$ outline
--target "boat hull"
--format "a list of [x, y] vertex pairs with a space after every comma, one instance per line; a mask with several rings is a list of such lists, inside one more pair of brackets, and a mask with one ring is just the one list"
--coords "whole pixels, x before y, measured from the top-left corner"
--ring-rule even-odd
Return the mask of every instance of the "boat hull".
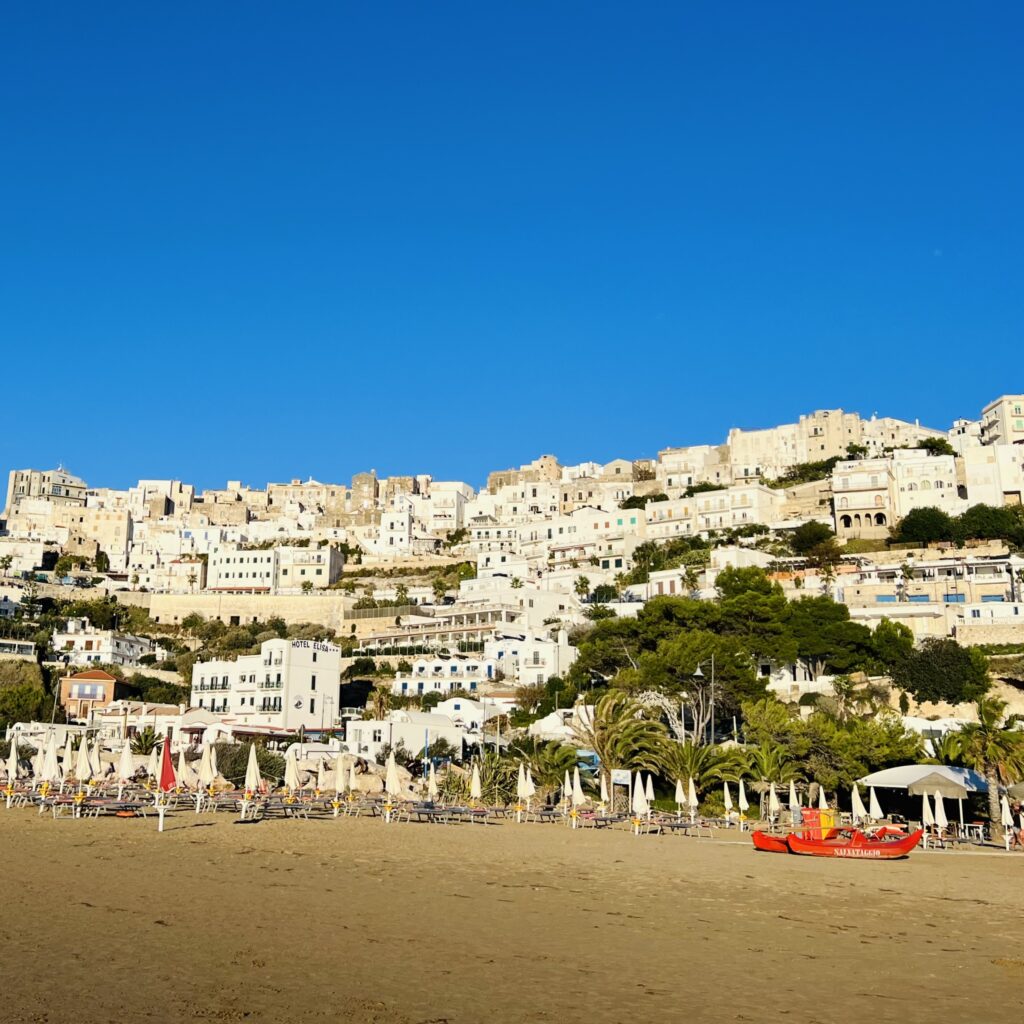
[[890, 841], [844, 842], [808, 840], [796, 835], [791, 834], [786, 837], [786, 843], [790, 853], [805, 856], [828, 857], [842, 859], [891, 860], [906, 857], [919, 843], [923, 834], [923, 830], [918, 830], [904, 838]]
[[786, 841], [786, 837], [769, 835], [760, 831], [754, 831], [751, 836], [754, 847], [761, 852], [778, 853], [789, 853], [789, 849]]

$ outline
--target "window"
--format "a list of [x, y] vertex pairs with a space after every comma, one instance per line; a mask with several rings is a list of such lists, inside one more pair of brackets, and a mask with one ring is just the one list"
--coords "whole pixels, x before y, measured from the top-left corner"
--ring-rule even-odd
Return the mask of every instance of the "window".
[[316, 676], [314, 675], [312, 676], [311, 677], [311, 690], [314, 691], [316, 690]]
[[310, 714], [313, 714], [315, 710], [315, 699], [310, 698], [309, 705], [309, 710]]
[[372, 742], [377, 743], [382, 742], [382, 729], [374, 729], [372, 732]]

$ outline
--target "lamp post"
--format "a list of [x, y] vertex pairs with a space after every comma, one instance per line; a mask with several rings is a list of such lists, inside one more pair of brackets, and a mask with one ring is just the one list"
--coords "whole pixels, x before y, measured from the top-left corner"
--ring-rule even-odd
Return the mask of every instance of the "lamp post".
[[704, 678], [704, 674], [702, 670], [702, 665], [709, 662], [710, 666], [710, 735], [708, 742], [713, 744], [716, 730], [715, 709], [715, 699], [716, 695], [715, 690], [716, 681], [715, 672], [715, 657], [713, 652], [708, 660], [698, 663], [692, 678], [700, 680]]

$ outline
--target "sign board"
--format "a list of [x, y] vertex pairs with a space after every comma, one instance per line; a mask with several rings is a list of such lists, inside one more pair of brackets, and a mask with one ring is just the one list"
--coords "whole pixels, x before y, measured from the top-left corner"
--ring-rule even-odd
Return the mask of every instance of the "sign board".
[[611, 769], [610, 776], [612, 785], [619, 785], [630, 786], [631, 782], [631, 773], [629, 769]]

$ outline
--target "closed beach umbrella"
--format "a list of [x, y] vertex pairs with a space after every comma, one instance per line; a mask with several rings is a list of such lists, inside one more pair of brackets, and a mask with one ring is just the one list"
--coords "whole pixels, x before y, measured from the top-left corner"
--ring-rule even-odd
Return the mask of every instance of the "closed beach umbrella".
[[568, 803], [571, 797], [572, 788], [572, 784], [568, 769], [566, 769], [563, 781], [561, 797], [564, 802]]
[[439, 791], [436, 776], [435, 766], [431, 763], [429, 768], [428, 789], [428, 796], [432, 801], [437, 799], [439, 795]]
[[603, 804], [607, 804], [609, 800], [608, 786], [605, 774], [601, 771], [600, 776], [600, 802]]
[[348, 784], [349, 793], [354, 793], [357, 789], [357, 778], [355, 761], [353, 760], [350, 765]]
[[[83, 735], [77, 753], [75, 769], [75, 778], [80, 782], [86, 782], [92, 775], [87, 738]], [[154, 748], [154, 757], [157, 754]]]
[[723, 783], [723, 802], [727, 817], [731, 815], [734, 807], [728, 783], [727, 781]]
[[179, 751], [177, 766], [177, 779], [179, 786], [188, 789], [195, 789], [199, 781], [195, 770], [189, 763], [186, 758], [184, 749]]
[[818, 804], [819, 810], [828, 810], [829, 806], [827, 796], [823, 785], [819, 784], [818, 793]]
[[397, 796], [401, 793], [401, 788], [397, 770], [397, 766], [393, 751], [389, 755], [386, 763], [385, 782], [385, 791], [390, 796]]
[[881, 820], [885, 817], [882, 810], [874, 787], [870, 787], [869, 792], [869, 815], [874, 820]]
[[99, 738], [97, 737], [90, 753], [90, 767], [93, 778], [102, 778], [103, 772], [101, 757], [101, 751]]
[[155, 745], [150, 753], [147, 765], [147, 774], [151, 780], [156, 781], [159, 771], [159, 750]]
[[781, 810], [781, 805], [776, 790], [774, 782], [770, 783], [768, 805], [769, 815], [773, 817], [778, 815]]
[[170, 738], [165, 738], [162, 747], [162, 753], [160, 769], [159, 788], [162, 792], [169, 792], [175, 788], [177, 783], [170, 748]]
[[58, 760], [56, 739], [55, 735], [51, 729], [48, 735], [45, 747], [43, 762], [41, 772], [41, 781], [51, 783], [60, 782], [60, 770]]
[[749, 805], [746, 794], [744, 780], [741, 778], [738, 783], [738, 801], [737, 805], [740, 812], [745, 814], [745, 812], [749, 809]]
[[935, 824], [940, 829], [945, 829], [948, 825], [948, 821], [944, 807], [944, 801], [941, 793], [937, 790], [934, 795], [935, 813], [934, 811]]
[[218, 773], [217, 752], [216, 747], [212, 744], [209, 745], [210, 753], [210, 759], [212, 775], [214, 780], [218, 777]]
[[1014, 820], [1007, 796], [1004, 794], [1001, 798], [1001, 823], [1004, 828], [1013, 828], [1014, 824]]
[[300, 787], [300, 783], [296, 753], [293, 745], [286, 751], [285, 763], [284, 786], [290, 792], [296, 792]]
[[677, 779], [675, 785], [675, 801], [680, 808], [686, 803], [686, 797], [684, 788], [681, 779]]
[[256, 793], [262, 788], [263, 782], [258, 764], [255, 743], [250, 745], [244, 784], [245, 789]]
[[536, 788], [532, 778], [532, 768], [527, 764], [526, 775], [526, 794], [527, 800], [531, 799], [536, 793]]
[[472, 800], [480, 800], [482, 797], [482, 787], [479, 769], [478, 765], [474, 764], [471, 778], [470, 791], [470, 796]]
[[851, 791], [851, 810], [853, 819], [857, 822], [867, 819], [867, 811], [864, 805], [858, 789], [855, 784]]
[[574, 771], [572, 785], [572, 802], [573, 806], [579, 806], [585, 803], [586, 799], [582, 789], [580, 777], [579, 768], [575, 766]]
[[216, 772], [213, 759], [213, 748], [208, 744], [204, 744], [200, 761], [199, 776], [199, 782], [205, 788], [210, 787], [214, 782], [216, 778]]
[[688, 804], [692, 812], [695, 811], [699, 808], [699, 801], [694, 780], [691, 776], [688, 782]]
[[526, 798], [526, 777], [525, 764], [520, 762], [518, 771], [516, 791], [517, 800], [524, 801]]
[[650, 809], [639, 773], [637, 773], [637, 777], [633, 787], [631, 809], [636, 817], [646, 817], [649, 813]]
[[935, 819], [933, 815], [931, 805], [927, 794], [922, 792], [922, 821], [925, 826], [931, 826], [935, 824]]
[[66, 735], [66, 742], [64, 747], [62, 769], [64, 777], [66, 778], [74, 774], [73, 768], [74, 758], [74, 752], [71, 733], [69, 731]]
[[8, 758], [6, 764], [6, 777], [8, 782], [13, 784], [16, 781], [18, 773], [18, 748], [17, 735], [12, 733]]
[[801, 806], [796, 789], [795, 784], [792, 780], [789, 785], [789, 810], [795, 810]]
[[120, 782], [128, 782], [133, 778], [135, 770], [134, 759], [131, 749], [130, 741], [126, 739], [122, 748], [118, 764], [118, 770], [117, 775]]
[[653, 804], [654, 798], [653, 775], [649, 773], [646, 781], [645, 796], [649, 804]]

